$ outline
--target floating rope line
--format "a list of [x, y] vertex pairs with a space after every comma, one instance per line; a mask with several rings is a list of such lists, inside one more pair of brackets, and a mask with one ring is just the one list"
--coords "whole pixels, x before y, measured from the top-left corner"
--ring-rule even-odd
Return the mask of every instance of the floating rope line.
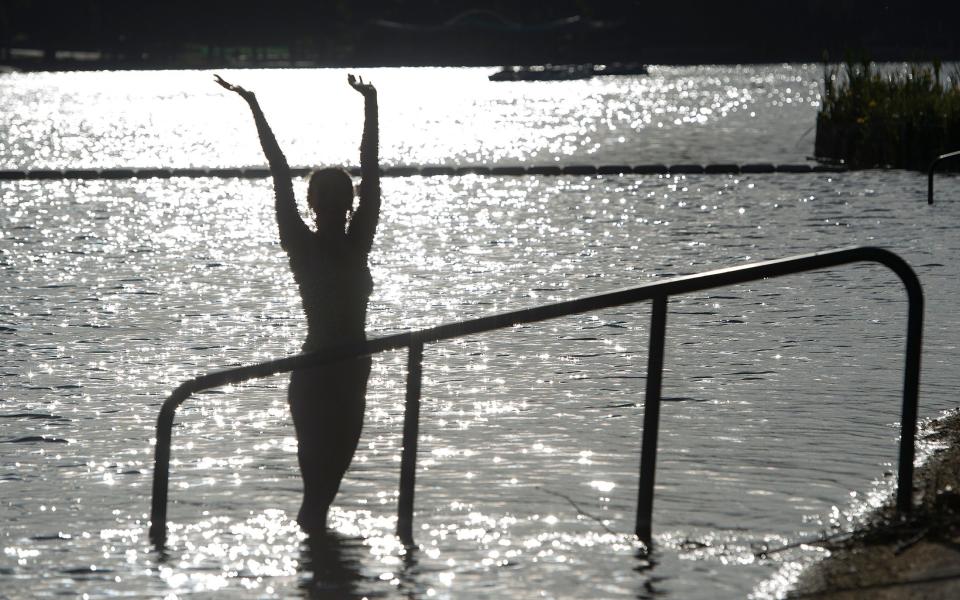
[[[478, 165], [448, 166], [437, 165], [407, 166], [402, 165], [383, 167], [380, 172], [385, 177], [489, 175], [494, 176], [580, 176], [646, 174], [654, 175], [705, 174], [802, 173], [825, 173], [847, 171], [844, 167], [816, 164], [733, 163], [705, 164], [582, 165], [482, 166]], [[0, 180], [57, 180], [61, 179], [90, 180], [113, 180], [185, 177], [196, 178], [268, 178], [271, 172], [266, 167], [242, 167], [238, 168], [141, 168], [0, 170]], [[304, 167], [291, 168], [291, 175], [305, 176], [313, 169]], [[359, 167], [352, 167], [348, 169], [352, 175], [359, 176]]]

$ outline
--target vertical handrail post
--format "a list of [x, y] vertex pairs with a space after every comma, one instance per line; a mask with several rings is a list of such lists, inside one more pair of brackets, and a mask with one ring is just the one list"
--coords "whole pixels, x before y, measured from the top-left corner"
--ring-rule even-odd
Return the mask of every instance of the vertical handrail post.
[[897, 512], [901, 515], [908, 515], [912, 510], [913, 480], [916, 426], [918, 406], [924, 302], [922, 289], [916, 276], [911, 270], [909, 277], [901, 276], [907, 288], [909, 299], [902, 413], [901, 418], [901, 436], [899, 454], [897, 493], [896, 498]]
[[662, 373], [664, 358], [667, 300], [666, 294], [654, 298], [652, 311], [644, 411], [639, 488], [635, 534], [649, 549], [652, 542], [652, 517], [660, 405], [661, 401]]
[[162, 547], [166, 540], [166, 520], [169, 470], [170, 452], [174, 411], [164, 408], [158, 415], [157, 431], [151, 513], [151, 522], [149, 532], [150, 539], [158, 547]]
[[410, 546], [414, 544], [412, 534], [415, 479], [422, 372], [422, 360], [423, 344], [418, 338], [409, 345], [407, 380], [403, 432], [398, 509], [397, 534], [404, 546]]
[[156, 438], [154, 472], [149, 537], [152, 543], [159, 549], [165, 546], [167, 532], [166, 525], [169, 479], [169, 465], [171, 453], [172, 433], [173, 423], [177, 407], [190, 395], [191, 391], [188, 383], [178, 387], [163, 404], [158, 415], [156, 430]]

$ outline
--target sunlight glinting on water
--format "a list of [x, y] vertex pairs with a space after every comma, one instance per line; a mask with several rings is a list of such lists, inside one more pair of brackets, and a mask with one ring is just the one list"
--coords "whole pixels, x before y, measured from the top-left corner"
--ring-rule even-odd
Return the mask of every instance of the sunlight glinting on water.
[[[322, 548], [308, 546], [294, 520], [301, 490], [283, 375], [198, 394], [179, 411], [174, 432], [167, 553], [159, 557], [146, 541], [156, 413], [162, 400], [180, 381], [209, 371], [297, 353], [305, 331], [300, 300], [277, 236], [268, 180], [174, 178], [169, 180], [6, 182], [0, 185], [0, 265], [10, 283], [0, 296], [0, 336], [9, 341], [0, 381], [0, 484], [5, 490], [0, 576], [30, 591], [180, 597], [202, 592], [254, 597], [334, 590], [355, 596], [478, 597], [524, 595], [704, 598], [777, 596], [820, 551], [805, 546], [764, 553], [853, 524], [892, 487], [904, 304], [892, 274], [864, 265], [671, 298], [654, 524], [658, 553], [642, 560], [633, 536], [650, 307], [643, 303], [427, 346], [425, 355], [413, 551], [394, 537], [407, 355], [395, 351], [375, 358], [363, 436], [330, 518], [335, 538]], [[410, 177], [384, 180], [384, 212], [370, 264], [375, 283], [366, 329], [378, 336], [725, 266], [877, 240], [905, 255], [928, 284], [929, 317], [942, 325], [927, 337], [926, 364], [954, 365], [955, 289], [950, 202], [929, 213], [911, 202], [926, 183], [915, 173], [865, 173], [830, 175], [559, 177]], [[818, 103], [815, 67], [715, 68], [653, 70], [651, 77], [493, 86], [476, 70], [376, 70], [370, 77], [380, 89], [384, 163], [657, 162], [705, 161], [727, 149], [736, 135], [737, 160], [803, 156], [797, 143]], [[23, 75], [0, 84], [11, 111], [0, 118], [9, 134], [0, 153], [3, 166], [232, 166], [263, 163], [248, 112], [201, 72]], [[223, 77], [255, 89], [292, 164], [355, 164], [362, 114], [342, 71], [231, 71]], [[942, 368], [924, 374], [926, 416], [951, 404], [952, 390]]]
[[[752, 67], [671, 69], [653, 67], [649, 78], [601, 78], [585, 82], [513, 83], [489, 84], [482, 69], [376, 69], [375, 76], [381, 99], [382, 154], [385, 164], [491, 164], [591, 162], [662, 162], [672, 154], [673, 160], [728, 161], [732, 150], [753, 161], [802, 156], [801, 146], [813, 143], [803, 117], [820, 103], [815, 69], [792, 66], [777, 72]], [[159, 72], [38, 74], [21, 75], [15, 86], [0, 88], [7, 111], [0, 116], [0, 129], [7, 130], [7, 141], [0, 141], [0, 167], [174, 167], [263, 165], [264, 161], [244, 102], [215, 85], [210, 71], [163, 71]], [[305, 70], [221, 71], [226, 79], [255, 91], [292, 165], [356, 164], [363, 110], [345, 83], [345, 71], [337, 69]], [[766, 131], [775, 122], [787, 135], [769, 136]]]

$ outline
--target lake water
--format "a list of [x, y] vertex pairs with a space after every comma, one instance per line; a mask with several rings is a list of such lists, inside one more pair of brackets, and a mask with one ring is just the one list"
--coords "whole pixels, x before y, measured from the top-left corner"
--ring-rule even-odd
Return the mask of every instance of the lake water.
[[[851, 266], [674, 298], [670, 303], [652, 558], [639, 558], [633, 535], [650, 306], [639, 304], [426, 347], [415, 526], [419, 551], [405, 554], [394, 535], [406, 355], [391, 353], [375, 358], [363, 438], [330, 519], [339, 536], [312, 559], [293, 520], [301, 499], [293, 433], [280, 376], [192, 397], [178, 413], [171, 469], [170, 535], [167, 556], [158, 556], [147, 540], [155, 420], [161, 402], [178, 383], [196, 374], [297, 353], [305, 331], [298, 297], [277, 237], [268, 180], [174, 179], [169, 180], [0, 182], [0, 265], [6, 282], [0, 297], [0, 583], [10, 598], [64, 595], [185, 597], [358, 596], [391, 598], [588, 597], [740, 598], [778, 596], [817, 551], [796, 548], [759, 559], [755, 553], [847, 526], [891, 488], [896, 455], [906, 312], [905, 295], [895, 275], [878, 266]], [[902, 255], [922, 278], [927, 301], [920, 415], [927, 418], [953, 406], [960, 325], [956, 310], [960, 179], [938, 177], [938, 204], [927, 206], [924, 173], [867, 171], [842, 174], [554, 177], [411, 177], [385, 180], [381, 225], [371, 261], [375, 284], [367, 330], [375, 336], [749, 262], [857, 244], [881, 245]], [[380, 88], [383, 164], [803, 162], [812, 150], [820, 68], [780, 65], [759, 67], [654, 68], [649, 77], [544, 83], [488, 83], [489, 69], [381, 69], [362, 72]], [[203, 72], [104, 73], [10, 75], [0, 79], [0, 168], [243, 166], [263, 163], [247, 109]], [[255, 90], [292, 164], [356, 164], [363, 111], [342, 71], [231, 71], [223, 76]]]

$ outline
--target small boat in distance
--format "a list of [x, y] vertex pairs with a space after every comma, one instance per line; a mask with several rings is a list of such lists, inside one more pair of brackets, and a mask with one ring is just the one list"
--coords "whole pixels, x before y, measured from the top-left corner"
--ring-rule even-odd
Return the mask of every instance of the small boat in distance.
[[613, 75], [645, 75], [649, 73], [645, 64], [631, 62], [632, 63], [586, 64], [515, 66], [504, 67], [487, 78], [491, 81], [558, 81], [582, 79], [588, 79], [596, 76]]

